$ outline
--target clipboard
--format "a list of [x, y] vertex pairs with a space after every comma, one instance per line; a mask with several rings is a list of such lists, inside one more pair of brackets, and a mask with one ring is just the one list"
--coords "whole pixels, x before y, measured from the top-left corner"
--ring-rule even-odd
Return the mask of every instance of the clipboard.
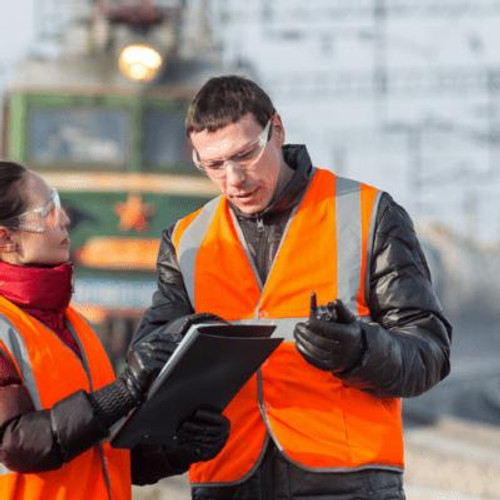
[[284, 339], [271, 337], [275, 327], [271, 325], [254, 325], [210, 324], [206, 323], [192, 326], [182, 340], [153, 383], [144, 403], [112, 428], [111, 433], [111, 446], [118, 448], [132, 448], [139, 444], [160, 444], [168, 447], [174, 444], [174, 437], [179, 425], [198, 408], [208, 406], [222, 411], [251, 376], [281, 343]]

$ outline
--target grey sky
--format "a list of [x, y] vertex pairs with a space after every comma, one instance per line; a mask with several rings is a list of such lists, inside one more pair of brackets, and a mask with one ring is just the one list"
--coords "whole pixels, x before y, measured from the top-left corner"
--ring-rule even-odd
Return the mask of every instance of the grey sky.
[[0, 18], [0, 65], [5, 66], [20, 59], [26, 53], [34, 35], [34, 23], [33, 4], [35, 0], [18, 0], [15, 2], [9, 2], [9, 4]]

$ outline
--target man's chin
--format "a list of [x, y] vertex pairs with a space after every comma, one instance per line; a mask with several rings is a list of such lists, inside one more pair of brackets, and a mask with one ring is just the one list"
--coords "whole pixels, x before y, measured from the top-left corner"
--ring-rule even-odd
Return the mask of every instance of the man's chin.
[[262, 203], [257, 200], [253, 197], [243, 198], [234, 197], [230, 199], [232, 204], [241, 212], [247, 215], [255, 214], [261, 211], [265, 207], [262, 207]]
[[259, 205], [246, 204], [236, 203], [233, 202], [233, 205], [237, 207], [240, 212], [246, 215], [253, 215], [257, 214], [262, 211], [264, 207], [262, 207]]
[[262, 195], [262, 190], [258, 189], [253, 192], [251, 196], [245, 198], [231, 197], [229, 198], [233, 206], [237, 207], [240, 212], [246, 215], [255, 215], [263, 211], [269, 204], [270, 200], [264, 199]]

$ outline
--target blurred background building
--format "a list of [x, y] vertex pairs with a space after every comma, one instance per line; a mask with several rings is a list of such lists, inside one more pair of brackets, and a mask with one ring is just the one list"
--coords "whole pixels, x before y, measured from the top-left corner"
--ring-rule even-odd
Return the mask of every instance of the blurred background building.
[[[98, 328], [117, 367], [143, 308], [149, 304], [154, 285], [155, 261], [161, 230], [214, 195], [213, 187], [190, 166], [190, 149], [183, 135], [183, 117], [188, 101], [208, 76], [235, 72], [253, 77], [269, 92], [284, 120], [288, 142], [306, 143], [314, 163], [385, 189], [409, 211], [416, 223], [442, 303], [455, 326], [453, 374], [438, 388], [406, 404], [405, 416], [409, 425], [409, 457], [414, 462], [412, 499], [500, 498], [499, 471], [490, 464], [500, 462], [500, 437], [482, 424], [497, 425], [500, 420], [499, 333], [500, 261], [500, 59], [498, 55], [500, 0], [246, 0], [17, 0], [0, 19], [1, 149], [3, 157], [23, 162], [42, 172], [60, 191], [73, 221], [72, 236], [77, 275], [75, 301]], [[145, 489], [137, 497], [163, 498], [163, 489]], [[185, 483], [176, 490], [175, 479], [168, 498], [185, 498]], [[493, 455], [481, 454], [492, 442], [497, 444]], [[469, 475], [455, 473], [466, 464]], [[443, 420], [444, 416], [460, 419], [459, 423]], [[443, 466], [453, 455], [456, 462]], [[435, 440], [439, 451], [428, 444]], [[440, 464], [445, 472], [436, 474]]]

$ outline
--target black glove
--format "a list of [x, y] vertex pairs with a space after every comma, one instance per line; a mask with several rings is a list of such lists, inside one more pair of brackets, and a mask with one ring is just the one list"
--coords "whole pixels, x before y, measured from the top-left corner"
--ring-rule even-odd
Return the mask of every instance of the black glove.
[[177, 447], [168, 453], [168, 460], [173, 465], [182, 468], [186, 467], [193, 463], [210, 460], [216, 456], [223, 448], [229, 436], [230, 427], [230, 423], [229, 419], [216, 410], [208, 409], [198, 409], [195, 413], [181, 424], [176, 434]]
[[167, 324], [163, 330], [162, 328], [162, 334], [172, 342], [179, 343], [190, 328], [194, 324], [214, 322], [221, 322], [226, 323], [225, 320], [218, 316], [210, 313], [193, 313], [195, 314], [186, 315], [176, 319]]
[[362, 355], [365, 347], [363, 333], [359, 321], [349, 309], [345, 306], [340, 299], [319, 308], [320, 314], [304, 323], [299, 323], [295, 326], [294, 333], [298, 350], [307, 362], [319, 369], [339, 373], [349, 370], [358, 362]]
[[124, 371], [118, 378], [125, 386], [138, 405], [143, 400], [151, 384], [156, 376], [175, 350], [177, 343], [173, 342], [161, 332], [156, 332], [144, 338], [140, 343], [135, 345], [129, 350], [127, 358], [127, 365]]

